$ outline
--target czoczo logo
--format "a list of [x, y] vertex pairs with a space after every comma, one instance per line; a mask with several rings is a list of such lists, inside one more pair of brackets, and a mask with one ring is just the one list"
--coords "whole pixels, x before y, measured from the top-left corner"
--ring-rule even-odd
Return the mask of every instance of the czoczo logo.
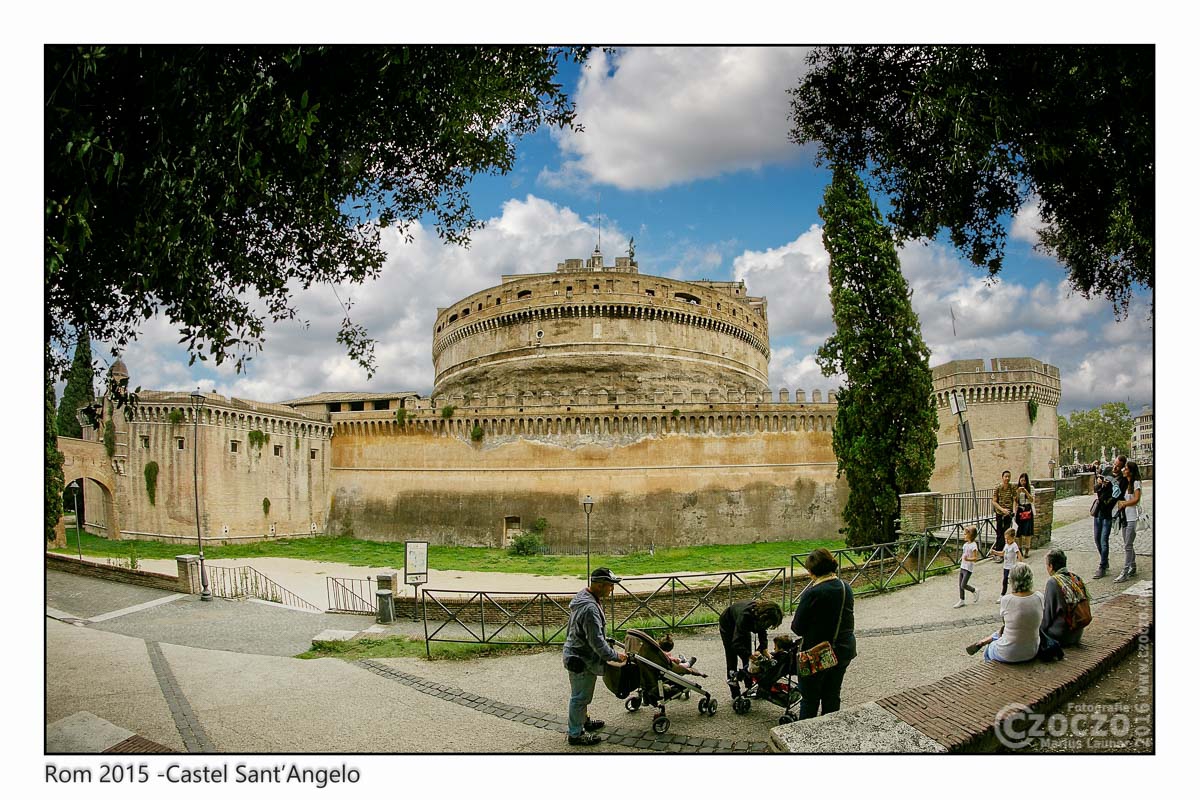
[[1044, 714], [1034, 713], [1030, 707], [1019, 703], [1010, 703], [999, 710], [995, 717], [993, 728], [998, 741], [1007, 748], [1016, 750], [1025, 748], [1041, 735], [1040, 729], [1044, 722]]

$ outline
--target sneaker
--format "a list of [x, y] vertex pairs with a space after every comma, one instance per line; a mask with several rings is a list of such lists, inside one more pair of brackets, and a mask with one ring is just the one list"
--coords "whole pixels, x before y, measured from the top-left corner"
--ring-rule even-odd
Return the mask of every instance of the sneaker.
[[1098, 568], [1093, 576], [1093, 579], [1099, 579], [1105, 577], [1107, 570], [1104, 568]]
[[966, 649], [967, 654], [971, 655], [975, 655], [985, 644], [977, 642], [967, 646]]
[[598, 734], [585, 732], [577, 736], [568, 736], [568, 745], [589, 746], [599, 744], [602, 740]]
[[962, 600], [960, 600], [952, 607], [956, 609], [960, 608], [965, 606], [965, 602]]
[[997, 597], [994, 602], [995, 604], [999, 604], [1001, 602], [1001, 598]]
[[587, 733], [601, 729], [605, 726], [605, 722], [602, 720], [588, 718], [585, 722], [584, 729]]
[[1113, 583], [1120, 583], [1128, 581], [1130, 578], [1130, 573], [1123, 571], [1119, 576], [1114, 579]]
[[1129, 575], [1132, 576], [1137, 574], [1137, 570], [1136, 565], [1134, 565], [1130, 568], [1129, 573]]
[[974, 603], [978, 603], [980, 599], [981, 595], [981, 593], [977, 590], [973, 592], [973, 601]]
[[697, 657], [693, 656], [688, 658], [686, 663], [689, 668], [693, 667], [697, 660]]

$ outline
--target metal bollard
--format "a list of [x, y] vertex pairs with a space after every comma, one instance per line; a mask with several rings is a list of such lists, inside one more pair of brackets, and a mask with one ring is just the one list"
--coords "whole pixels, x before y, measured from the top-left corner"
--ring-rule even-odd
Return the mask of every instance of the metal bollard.
[[377, 622], [381, 624], [390, 624], [395, 622], [395, 612], [393, 600], [393, 592], [389, 589], [379, 589], [375, 592], [377, 600]]

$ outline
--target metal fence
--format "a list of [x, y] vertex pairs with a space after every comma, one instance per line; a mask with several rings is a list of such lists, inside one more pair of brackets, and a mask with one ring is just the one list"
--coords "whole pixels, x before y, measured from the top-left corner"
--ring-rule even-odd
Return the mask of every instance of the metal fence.
[[976, 542], [982, 558], [989, 552], [996, 541], [995, 517], [989, 516], [981, 519], [947, 523], [937, 527], [928, 529], [924, 532], [921, 570], [923, 577], [939, 574], [956, 569], [961, 559], [962, 546], [965, 541], [964, 530], [973, 525], [977, 530]]
[[360, 579], [326, 577], [328, 610], [349, 613], [375, 615], [377, 611], [375, 596], [375, 579], [371, 577]]
[[[787, 570], [783, 567], [770, 569], [629, 578], [622, 582], [604, 603], [610, 636], [632, 629], [670, 631], [715, 624], [721, 611], [733, 601], [777, 596], [782, 606], [787, 606]], [[425, 589], [420, 593], [427, 648], [430, 642], [513, 644], [548, 644], [563, 641], [569, 614], [570, 595], [543, 593]]]
[[942, 514], [941, 518], [943, 523], [950, 523], [976, 520], [992, 514], [994, 509], [991, 504], [993, 493], [992, 489], [978, 489], [973, 492], [946, 493], [941, 496]]
[[[867, 595], [921, 582], [925, 579], [922, 571], [925, 537], [918, 535], [904, 537], [892, 542], [829, 551], [838, 563], [837, 575], [847, 582], [856, 595]], [[792, 554], [789, 572], [789, 603], [784, 607], [793, 608], [800, 595], [812, 580], [804, 565], [810, 553]]]
[[235, 599], [250, 597], [291, 607], [321, 612], [316, 606], [280, 585], [250, 566], [226, 567], [205, 565], [204, 569], [208, 575], [211, 593], [216, 597]]

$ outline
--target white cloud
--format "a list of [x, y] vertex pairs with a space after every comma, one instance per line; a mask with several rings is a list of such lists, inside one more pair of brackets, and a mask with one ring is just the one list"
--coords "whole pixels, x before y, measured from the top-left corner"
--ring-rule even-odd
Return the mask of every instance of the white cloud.
[[761, 251], [745, 251], [733, 260], [734, 280], [745, 280], [748, 294], [767, 297], [768, 304], [768, 319], [772, 336], [797, 336], [809, 343], [821, 341], [833, 331], [832, 310], [829, 300], [828, 270], [829, 258], [822, 241], [820, 225], [813, 225], [794, 240], [780, 247]]
[[1039, 231], [1045, 227], [1040, 214], [1040, 198], [1034, 195], [1019, 209], [1012, 222], [1011, 229], [1011, 235], [1014, 239], [1036, 245], [1040, 243], [1038, 236]]
[[623, 189], [653, 189], [799, 158], [802, 149], [788, 141], [790, 103], [786, 90], [797, 85], [806, 68], [804, 48], [697, 47], [691, 48], [631, 48], [610, 56], [598, 50], [590, 58], [576, 90], [577, 121], [585, 127], [583, 133], [558, 132], [559, 147], [568, 159], [558, 171], [543, 170], [538, 181], [557, 188], [577, 188], [590, 182], [610, 184]]
[[[407, 244], [394, 230], [385, 232], [382, 243], [387, 257], [380, 277], [368, 284], [336, 287], [320, 286], [293, 294], [299, 319], [268, 326], [263, 352], [255, 354], [244, 373], [238, 375], [230, 362], [213, 371], [212, 387], [223, 394], [265, 401], [289, 399], [323, 391], [379, 391], [410, 390], [428, 394], [433, 382], [431, 340], [436, 311], [471, 293], [500, 283], [501, 274], [553, 271], [564, 258], [587, 258], [596, 244], [596, 227], [572, 210], [530, 195], [505, 202], [501, 214], [473, 235], [470, 249], [442, 243], [433, 231], [417, 224], [411, 230], [413, 241]], [[125, 356], [132, 383], [155, 389], [193, 389], [195, 381], [185, 364], [187, 358], [172, 326], [159, 317], [150, 321]], [[335, 338], [344, 314], [338, 296], [353, 303], [350, 317], [375, 339], [376, 375], [369, 382], [363, 369], [351, 361]], [[602, 225], [601, 246], [608, 260], [625, 251], [629, 236], [623, 231]]]

